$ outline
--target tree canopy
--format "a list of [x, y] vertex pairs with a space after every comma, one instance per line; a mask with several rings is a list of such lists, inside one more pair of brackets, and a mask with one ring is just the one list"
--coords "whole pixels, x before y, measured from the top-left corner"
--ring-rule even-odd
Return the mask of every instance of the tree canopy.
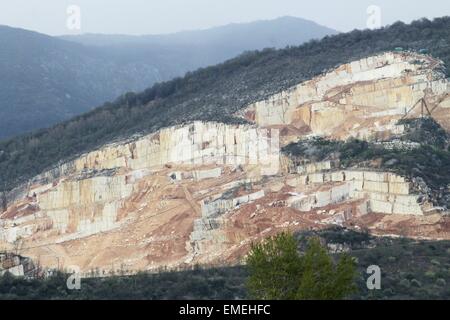
[[298, 254], [297, 243], [293, 235], [288, 233], [282, 233], [276, 236], [267, 239], [262, 243], [253, 245], [247, 259], [247, 264], [249, 275], [247, 286], [249, 294], [252, 298], [267, 300], [337, 300], [345, 298], [356, 291], [356, 262], [348, 255], [344, 253], [336, 264], [318, 238], [311, 238], [308, 243], [308, 247], [303, 255]]

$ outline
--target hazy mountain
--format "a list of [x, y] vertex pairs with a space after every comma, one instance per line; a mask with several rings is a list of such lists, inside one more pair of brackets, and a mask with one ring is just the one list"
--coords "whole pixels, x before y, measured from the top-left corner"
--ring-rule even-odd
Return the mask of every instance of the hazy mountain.
[[73, 41], [87, 45], [99, 46], [124, 45], [137, 45], [176, 46], [209, 46], [213, 45], [231, 50], [239, 48], [258, 49], [269, 47], [282, 48], [289, 45], [296, 45], [315, 38], [322, 38], [323, 36], [338, 33], [334, 30], [317, 24], [317, 23], [304, 19], [292, 17], [283, 17], [273, 20], [263, 20], [249, 23], [231, 24], [204, 30], [184, 31], [172, 34], [154, 35], [131, 36], [127, 35], [112, 35], [92, 34], [60, 36], [63, 39]]
[[300, 44], [313, 38], [320, 38], [336, 31], [299, 18], [285, 17], [270, 21], [261, 21], [244, 24], [236, 24], [199, 31], [189, 31], [166, 35], [139, 36], [91, 35], [52, 37], [21, 29], [0, 26], [0, 74], [4, 77], [0, 84], [0, 139], [35, 129], [45, 127], [84, 112], [127, 91], [138, 91], [150, 86], [156, 82], [170, 79], [201, 67], [218, 63], [249, 50]]

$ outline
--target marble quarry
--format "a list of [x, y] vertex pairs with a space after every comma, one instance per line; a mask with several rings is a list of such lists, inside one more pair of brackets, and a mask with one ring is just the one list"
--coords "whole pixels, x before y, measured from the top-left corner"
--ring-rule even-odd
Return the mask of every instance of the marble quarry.
[[[397, 125], [397, 121], [405, 115], [418, 100], [426, 96], [442, 96], [450, 91], [447, 79], [439, 70], [442, 62], [426, 56], [409, 53], [396, 53], [389, 52], [343, 65], [329, 72], [284, 91], [265, 100], [254, 103], [238, 114], [262, 127], [289, 126], [299, 129], [307, 128], [312, 135], [332, 137], [343, 139], [350, 137], [355, 137], [363, 139], [374, 139], [384, 136], [399, 134], [405, 129], [401, 126]], [[435, 115], [448, 130], [447, 116], [443, 114], [443, 109], [450, 107], [450, 97], [441, 104], [441, 111]]]
[[[251, 243], [284, 230], [302, 230], [326, 227], [335, 224], [368, 229], [375, 234], [405, 234], [413, 238], [450, 239], [449, 217], [434, 210], [433, 206], [416, 193], [407, 178], [393, 173], [359, 168], [340, 169], [335, 163], [328, 161], [305, 163], [292, 170], [286, 168], [286, 160], [279, 150], [289, 141], [315, 136], [338, 140], [353, 137], [375, 141], [403, 134], [404, 128], [397, 122], [407, 113], [417, 100], [422, 98], [443, 100], [433, 115], [445, 129], [450, 130], [450, 99], [444, 96], [450, 91], [448, 82], [439, 70], [442, 63], [428, 56], [411, 53], [385, 53], [344, 65], [241, 110], [237, 116], [245, 118], [250, 123], [239, 125], [200, 121], [162, 129], [149, 135], [129, 137], [60, 163], [8, 193], [8, 206], [0, 215], [0, 252], [16, 252], [49, 269], [62, 269], [77, 265], [86, 277], [97, 269], [103, 277], [116, 272], [133, 273], [138, 271], [191, 266], [195, 264], [219, 265], [241, 263]], [[19, 262], [2, 267], [22, 275]], [[413, 117], [418, 111], [414, 110], [408, 114]]]

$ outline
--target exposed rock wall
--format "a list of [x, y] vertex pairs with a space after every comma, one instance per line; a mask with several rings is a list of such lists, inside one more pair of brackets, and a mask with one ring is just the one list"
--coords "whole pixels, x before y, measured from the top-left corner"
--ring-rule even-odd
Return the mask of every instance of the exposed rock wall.
[[249, 203], [264, 197], [264, 190], [261, 190], [254, 193], [244, 195], [231, 199], [219, 199], [212, 201], [206, 201], [208, 200], [202, 202], [202, 216], [205, 218], [217, 216], [224, 213], [228, 212], [240, 206], [241, 205]]
[[310, 133], [316, 135], [331, 136], [342, 139], [349, 137], [356, 137], [366, 139], [372, 139], [384, 135], [399, 134], [405, 129], [401, 126], [397, 126], [396, 122], [409, 111], [411, 107], [429, 91], [434, 95], [440, 95], [449, 92], [449, 85], [443, 74], [439, 73], [438, 68], [442, 63], [429, 57], [413, 54], [387, 53], [363, 59], [344, 65], [321, 76], [305, 82], [271, 97], [267, 100], [256, 102], [239, 114], [263, 127], [278, 126], [282, 125], [308, 129]]
[[30, 194], [30, 189], [34, 188], [33, 192], [40, 193], [46, 189], [52, 188], [52, 184], [61, 177], [79, 175], [84, 172], [101, 171], [122, 168], [132, 171], [134, 177], [140, 173], [144, 175], [146, 170], [156, 170], [170, 163], [198, 165], [217, 164], [240, 165], [251, 164], [260, 165], [262, 175], [272, 175], [279, 172], [279, 143], [278, 130], [269, 130], [247, 125], [229, 125], [221, 123], [198, 121], [188, 125], [165, 128], [155, 133], [142, 137], [137, 137], [130, 141], [118, 142], [80, 156], [76, 159], [60, 165], [34, 178], [30, 182], [15, 189], [8, 196], [8, 202], [13, 202]]
[[[306, 175], [300, 175], [287, 182], [292, 186], [314, 184], [323, 184], [344, 183], [340, 186], [332, 186], [328, 190], [316, 192], [310, 195], [303, 195], [293, 198], [293, 207], [299, 208], [302, 211], [309, 211], [313, 208], [323, 207], [333, 203], [341, 202], [347, 199], [367, 199], [369, 204], [369, 211], [373, 212], [389, 214], [406, 214], [423, 215], [423, 210], [421, 205], [418, 200], [420, 195], [410, 194], [410, 184], [405, 178], [395, 174], [386, 172], [363, 171], [359, 170], [343, 170], [339, 171], [317, 172], [314, 171]], [[323, 164], [319, 167], [329, 167]]]
[[214, 163], [225, 164], [267, 164], [269, 173], [273, 170], [278, 171], [277, 167], [273, 168], [269, 167], [276, 162], [279, 152], [278, 140], [276, 136], [277, 132], [244, 125], [240, 126], [233, 126], [217, 123], [195, 122], [189, 125], [163, 129], [156, 133], [126, 144], [110, 146], [81, 157], [75, 161], [76, 170], [91, 169], [100, 170], [121, 167], [126, 167], [132, 170], [137, 170], [147, 168], [158, 168], [170, 163], [201, 165]]
[[[257, 165], [261, 175], [276, 174], [279, 169], [279, 149], [277, 132], [248, 126], [233, 126], [216, 123], [195, 122], [189, 125], [164, 129], [154, 134], [140, 138], [134, 141], [121, 144], [117, 143], [89, 153], [69, 163], [61, 165], [59, 170], [50, 170], [34, 180], [37, 181], [52, 181], [47, 184], [27, 185], [22, 187], [23, 192], [15, 192], [12, 201], [34, 196], [35, 205], [40, 209], [39, 215], [48, 218], [55, 229], [62, 233], [77, 232], [86, 235], [109, 230], [118, 226], [116, 222], [124, 202], [135, 190], [137, 181], [168, 164], [185, 164], [197, 166], [212, 164], [226, 164], [234, 166], [250, 164]], [[194, 170], [191, 175], [197, 180], [219, 177], [222, 173], [221, 167], [207, 170]], [[30, 228], [14, 228], [15, 232], [7, 231], [0, 232], [0, 237], [11, 240], [19, 236], [30, 235]]]
[[0, 276], [7, 272], [15, 276], [25, 276], [31, 275], [32, 272], [35, 271], [35, 267], [31, 260], [27, 258], [11, 253], [0, 253]]

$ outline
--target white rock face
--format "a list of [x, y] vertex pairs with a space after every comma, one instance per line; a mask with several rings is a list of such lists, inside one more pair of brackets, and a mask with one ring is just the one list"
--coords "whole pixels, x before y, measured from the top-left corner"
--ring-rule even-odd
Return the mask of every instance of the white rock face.
[[[36, 221], [42, 217], [50, 223], [52, 228], [62, 234], [73, 234], [69, 237], [83, 237], [120, 227], [119, 218], [120, 211], [126, 211], [124, 204], [134, 193], [139, 191], [139, 181], [164, 167], [172, 164], [197, 166], [218, 165], [226, 165], [234, 167], [242, 165], [252, 165], [256, 167], [259, 175], [273, 175], [279, 172], [280, 151], [277, 131], [242, 125], [236, 126], [217, 123], [194, 122], [188, 125], [163, 129], [158, 132], [130, 142], [112, 144], [84, 155], [69, 163], [61, 165], [59, 170], [46, 172], [34, 180], [52, 180], [51, 184], [37, 185], [30, 188], [25, 185], [26, 193], [20, 193], [16, 200], [20, 201], [33, 195], [38, 212], [31, 220]], [[0, 230], [0, 238], [11, 243], [20, 237], [27, 237], [33, 235], [33, 226], [14, 226]], [[190, 174], [196, 181], [219, 178], [222, 174], [222, 167], [204, 170], [193, 170]], [[175, 180], [182, 180], [182, 173], [175, 172]]]
[[217, 168], [208, 170], [195, 171], [193, 174], [195, 179], [199, 181], [199, 180], [216, 178], [220, 177], [222, 174], [222, 169], [220, 168]]
[[248, 164], [256, 164], [264, 166], [269, 175], [278, 172], [279, 143], [276, 130], [268, 130], [244, 125], [235, 126], [218, 123], [211, 123], [195, 122], [189, 125], [163, 129], [156, 133], [125, 144], [116, 144], [88, 154], [81, 157], [75, 161], [75, 166], [78, 172], [84, 169], [94, 169], [98, 170], [122, 167], [126, 167], [132, 170], [137, 170], [160, 167], [170, 163], [201, 165], [218, 163], [231, 165]]
[[219, 216], [219, 215], [230, 211], [240, 206], [241, 205], [249, 203], [262, 198], [265, 196], [264, 190], [260, 190], [260, 191], [235, 198], [231, 199], [218, 199], [213, 201], [209, 201], [203, 202], [201, 206], [202, 212], [202, 217], [207, 218], [213, 216]]
[[370, 212], [390, 214], [404, 214], [423, 215], [422, 205], [418, 203], [418, 196], [410, 193], [410, 183], [406, 181], [404, 177], [392, 173], [384, 172], [349, 170], [342, 171], [331, 171], [300, 176], [293, 181], [291, 181], [291, 185], [326, 184], [330, 182], [339, 182], [344, 184], [330, 187], [328, 190], [298, 197], [293, 197], [290, 201], [293, 207], [303, 211], [309, 211], [315, 208], [319, 208], [350, 199], [368, 199]]
[[[440, 62], [425, 56], [413, 54], [384, 53], [380, 55], [359, 60], [342, 66], [325, 74], [305, 82], [273, 96], [268, 99], [254, 103], [240, 114], [262, 127], [289, 125], [299, 128], [307, 127], [313, 135], [332, 136], [342, 139], [350, 137], [356, 137], [364, 139], [372, 139], [381, 134], [400, 134], [404, 127], [396, 125], [397, 120], [404, 116], [418, 100], [424, 97], [427, 90], [437, 97], [449, 91], [449, 85], [444, 75], [435, 70], [439, 66]], [[446, 99], [441, 106], [445, 107], [449, 103]]]

